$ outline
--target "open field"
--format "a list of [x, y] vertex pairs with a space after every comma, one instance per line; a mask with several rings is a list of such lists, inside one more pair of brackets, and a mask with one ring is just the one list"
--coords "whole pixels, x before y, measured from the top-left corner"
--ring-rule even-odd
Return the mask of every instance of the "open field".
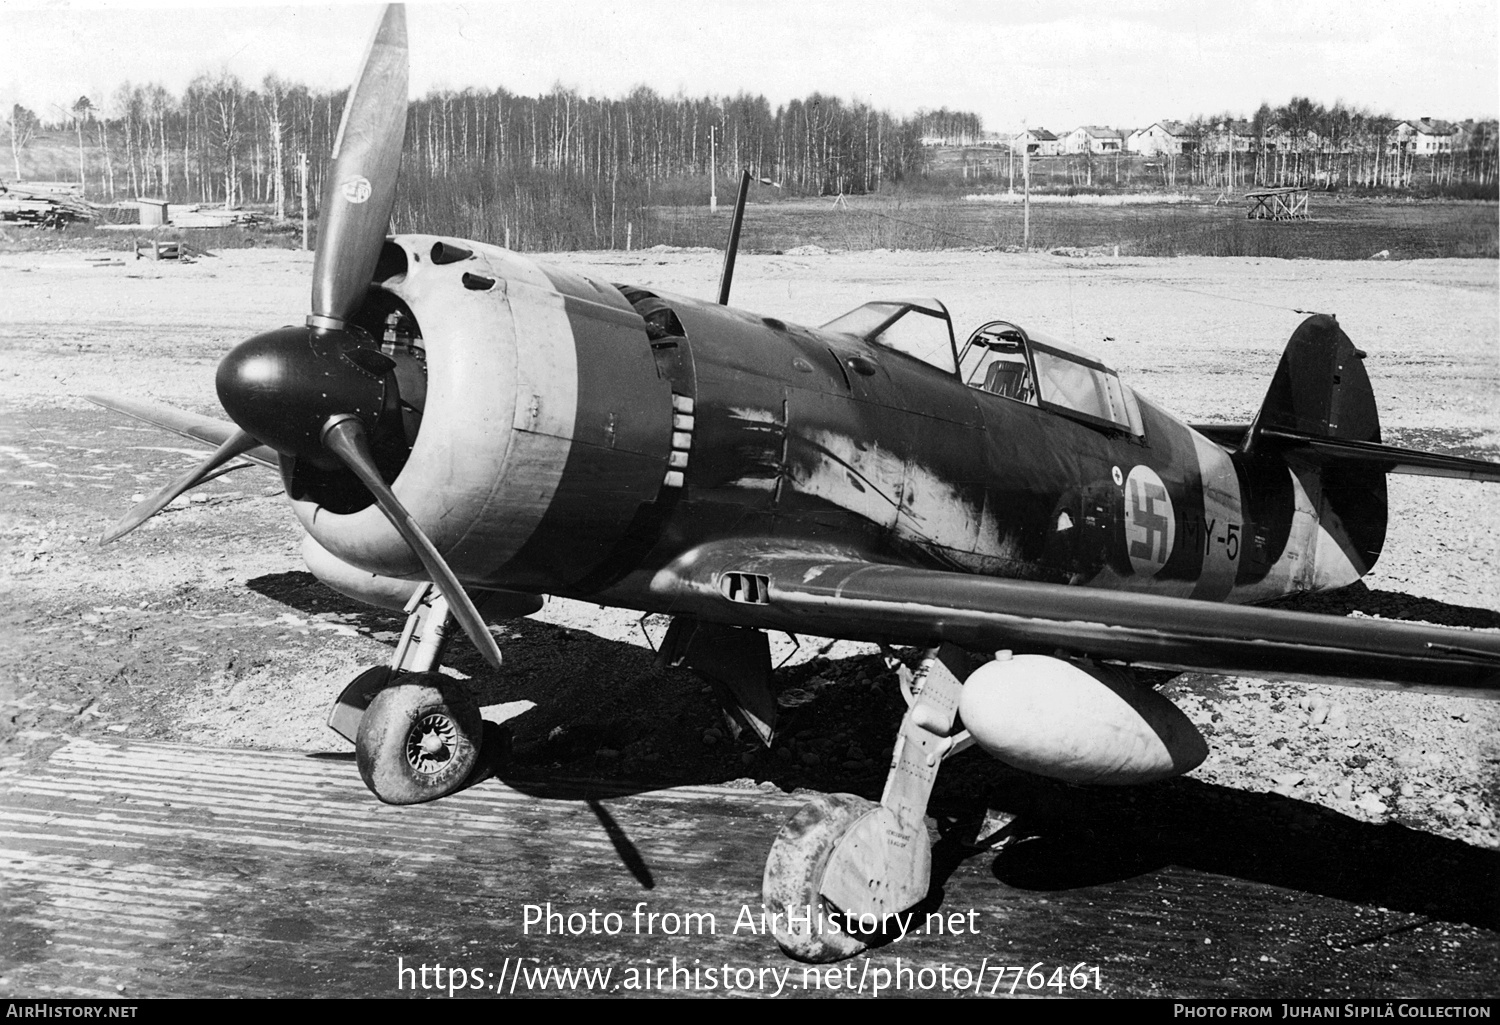
[[[1483, 202], [1366, 200], [1315, 192], [1310, 199], [1311, 222], [1250, 222], [1244, 216], [1248, 203], [1241, 197], [1207, 197], [1178, 194], [1144, 193], [1129, 197], [1142, 203], [1118, 203], [1119, 197], [1046, 195], [1032, 206], [1031, 250], [1164, 257], [1195, 255], [1287, 259], [1364, 260], [1383, 252], [1384, 259], [1493, 258], [1500, 254], [1500, 205]], [[766, 199], [766, 188], [757, 187], [746, 215], [741, 244], [743, 252], [770, 254], [812, 245], [832, 250], [1021, 249], [1024, 216], [1020, 204], [966, 200], [961, 194], [930, 196], [902, 193], [827, 199]], [[705, 206], [652, 206], [649, 222], [633, 224], [632, 243], [637, 250], [657, 245], [722, 249], [727, 240], [734, 196], [726, 193], [716, 214]], [[149, 235], [147, 229], [106, 229], [78, 223], [60, 232], [0, 225], [0, 252], [98, 248], [129, 254], [133, 239]], [[157, 237], [181, 237], [209, 250], [255, 246], [289, 248], [300, 244], [300, 221], [252, 228], [154, 230]], [[609, 248], [608, 217], [596, 222], [597, 248]], [[618, 249], [626, 245], [626, 226], [622, 219], [614, 231]]]
[[[322, 725], [335, 692], [363, 667], [387, 661], [401, 618], [355, 606], [304, 572], [297, 553], [300, 532], [280, 497], [280, 481], [260, 469], [229, 473], [109, 549], [93, 541], [138, 496], [199, 459], [189, 443], [85, 405], [78, 395], [103, 390], [217, 414], [212, 373], [221, 354], [249, 333], [302, 319], [307, 301], [311, 254], [248, 248], [195, 263], [90, 268], [74, 253], [0, 252], [0, 586], [13, 598], [7, 631], [0, 633], [0, 794], [45, 758], [80, 738], [287, 750], [340, 756], [348, 747]], [[1338, 988], [1306, 995], [1493, 991], [1500, 942], [1500, 703], [1186, 674], [1162, 684], [1209, 738], [1213, 753], [1202, 767], [1179, 781], [1125, 790], [1060, 787], [1003, 768], [975, 751], [958, 757], [940, 778], [935, 809], [945, 821], [973, 824], [989, 807], [1060, 821], [1089, 837], [1045, 865], [1021, 848], [995, 858], [992, 872], [1004, 893], [1028, 904], [1043, 891], [1086, 916], [1107, 881], [1148, 881], [1163, 864], [1274, 885], [1287, 905], [1261, 906], [1252, 944], [1274, 951], [1279, 964], [1337, 968]], [[821, 323], [869, 298], [929, 293], [945, 299], [961, 334], [992, 317], [1007, 317], [1090, 350], [1188, 420], [1242, 421], [1257, 407], [1300, 309], [1336, 313], [1368, 364], [1389, 441], [1490, 459], [1500, 458], [1500, 283], [1493, 260], [1298, 262], [1272, 259], [1066, 259], [1026, 254], [903, 251], [743, 257], [736, 274], [735, 305], [802, 323]], [[775, 677], [786, 719], [777, 750], [765, 752], [720, 734], [713, 701], [690, 673], [656, 669], [636, 615], [560, 600], [498, 634], [506, 664], [490, 673], [465, 643], [455, 646], [451, 666], [482, 690], [490, 718], [513, 715], [516, 772], [646, 787], [734, 782], [784, 791], [806, 787], [879, 796], [887, 751], [903, 706], [893, 680], [867, 646], [803, 638], [798, 650], [778, 639], [774, 656], [791, 655]], [[1303, 608], [1500, 630], [1500, 503], [1494, 486], [1428, 478], [1394, 478], [1384, 556], [1363, 584]], [[693, 295], [712, 295], [718, 255], [666, 251], [561, 254], [548, 259], [614, 280]], [[1230, 965], [1218, 938], [1211, 947], [1172, 950], [1180, 987], [1152, 990], [1148, 954], [1129, 993], [1183, 992], [1181, 978], [1232, 994], [1285, 994], [1288, 969], [1244, 957]], [[1335, 909], [1362, 946], [1353, 954], [1288, 910], [1298, 899]], [[768, 846], [769, 836], [743, 837], [744, 845]]]
[[[1088, 249], [1128, 256], [1223, 256], [1337, 260], [1365, 259], [1384, 251], [1389, 259], [1500, 256], [1496, 203], [1384, 202], [1345, 199], [1314, 193], [1310, 202], [1311, 221], [1277, 223], [1246, 220], [1247, 200], [1231, 196], [1222, 204], [1200, 199], [1181, 203], [1107, 206], [1088, 201], [1099, 197], [1081, 196], [1081, 202], [1037, 202], [1031, 210], [1031, 249]], [[775, 252], [810, 244], [832, 249], [1021, 248], [1024, 215], [1019, 203], [972, 202], [959, 198], [910, 198], [877, 196], [785, 202], [749, 207], [741, 245], [754, 252]], [[658, 208], [654, 240], [675, 245], [722, 247], [727, 236], [728, 200], [716, 217], [701, 208]]]

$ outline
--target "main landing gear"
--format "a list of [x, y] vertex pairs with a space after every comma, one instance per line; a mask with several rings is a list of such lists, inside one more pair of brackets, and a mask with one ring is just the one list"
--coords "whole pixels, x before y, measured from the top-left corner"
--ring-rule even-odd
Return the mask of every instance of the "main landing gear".
[[782, 950], [800, 961], [822, 963], [855, 956], [885, 930], [895, 928], [893, 917], [922, 901], [930, 890], [931, 850], [925, 823], [926, 810], [941, 760], [973, 744], [967, 732], [953, 733], [962, 686], [971, 669], [967, 654], [949, 643], [929, 650], [914, 676], [901, 666], [903, 692], [908, 701], [881, 801], [877, 804], [850, 794], [818, 795], [786, 822], [773, 844], [763, 876], [763, 902], [772, 915], [773, 931]]
[[347, 686], [335, 702], [328, 725], [355, 744], [359, 773], [370, 790], [386, 804], [415, 804], [443, 797], [462, 787], [478, 766], [483, 743], [483, 727], [478, 702], [465, 684], [435, 671], [453, 623], [447, 600], [431, 584], [420, 586], [407, 606], [408, 619], [390, 665], [368, 669]]

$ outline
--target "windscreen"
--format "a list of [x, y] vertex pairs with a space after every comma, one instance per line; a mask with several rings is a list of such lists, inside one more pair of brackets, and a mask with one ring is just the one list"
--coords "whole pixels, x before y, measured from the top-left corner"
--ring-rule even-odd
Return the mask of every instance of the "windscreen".
[[825, 330], [853, 335], [914, 357], [947, 373], [957, 374], [950, 321], [940, 304], [934, 303], [932, 308], [907, 302], [872, 302], [858, 308], [824, 325]]

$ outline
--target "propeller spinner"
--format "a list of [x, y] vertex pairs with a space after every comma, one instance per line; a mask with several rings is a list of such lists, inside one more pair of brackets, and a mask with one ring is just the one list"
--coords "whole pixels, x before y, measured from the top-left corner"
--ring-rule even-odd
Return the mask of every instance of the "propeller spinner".
[[217, 387], [222, 406], [241, 430], [198, 467], [135, 509], [103, 538], [109, 541], [129, 531], [236, 455], [262, 442], [279, 453], [329, 471], [344, 467], [356, 476], [441, 590], [464, 631], [490, 664], [499, 667], [501, 656], [478, 611], [449, 566], [382, 477], [371, 450], [371, 438], [400, 428], [399, 394], [394, 361], [380, 351], [364, 331], [347, 323], [368, 292], [388, 229], [400, 163], [407, 106], [407, 49], [404, 7], [388, 5], [373, 36], [346, 105], [323, 198], [319, 243], [314, 262], [311, 307], [305, 326], [287, 327], [257, 335], [234, 348], [218, 366]]

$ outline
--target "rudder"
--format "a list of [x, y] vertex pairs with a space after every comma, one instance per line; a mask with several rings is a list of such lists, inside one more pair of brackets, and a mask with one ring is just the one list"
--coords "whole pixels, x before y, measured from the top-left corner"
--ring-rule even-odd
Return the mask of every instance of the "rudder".
[[1364, 353], [1354, 347], [1333, 316], [1315, 315], [1306, 319], [1291, 336], [1245, 446], [1253, 449], [1257, 434], [1267, 430], [1364, 442], [1380, 442], [1379, 420], [1373, 392], [1363, 364]]
[[[1291, 439], [1323, 439], [1380, 444], [1380, 425], [1374, 395], [1363, 361], [1365, 354], [1354, 346], [1332, 315], [1309, 316], [1292, 334], [1255, 421], [1241, 443], [1241, 451], [1252, 458], [1268, 456], [1272, 450], [1292, 460], [1298, 456], [1285, 445]], [[1357, 463], [1310, 461], [1295, 467], [1304, 484], [1315, 484], [1322, 496], [1316, 500], [1320, 521], [1361, 575], [1374, 566], [1384, 543], [1388, 511], [1385, 470]]]

